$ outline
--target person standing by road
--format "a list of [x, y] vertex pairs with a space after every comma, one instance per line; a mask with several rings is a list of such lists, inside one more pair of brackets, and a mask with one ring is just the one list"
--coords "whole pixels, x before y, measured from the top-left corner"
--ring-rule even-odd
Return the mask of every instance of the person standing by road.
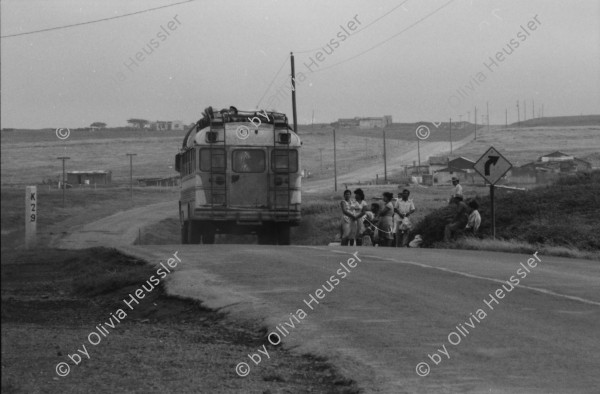
[[365, 231], [365, 226], [364, 222], [366, 217], [365, 216], [368, 209], [368, 204], [365, 200], [365, 196], [363, 190], [359, 188], [354, 191], [355, 199], [356, 204], [352, 205], [354, 215], [355, 215], [357, 223], [356, 239], [355, 244], [357, 246], [362, 246], [362, 238]]
[[460, 185], [459, 180], [457, 177], [452, 177], [452, 185], [454, 186], [453, 193], [451, 197], [452, 198], [457, 197], [461, 197], [459, 198], [464, 199], [462, 186]]
[[384, 192], [383, 195], [384, 207], [379, 215], [380, 219], [379, 224], [380, 235], [380, 239], [382, 239], [381, 246], [392, 246], [394, 237], [392, 229], [393, 227], [393, 221], [394, 207], [392, 203], [393, 194], [389, 192]]
[[350, 190], [345, 190], [343, 195], [344, 199], [341, 201], [340, 206], [342, 211], [341, 230], [341, 246], [348, 246], [350, 241], [353, 243], [356, 237], [357, 223], [355, 214], [353, 212], [353, 204], [357, 203], [351, 199], [351, 194], [352, 194]]
[[409, 199], [410, 191], [405, 188], [402, 192], [398, 194], [398, 199], [396, 202], [394, 211], [398, 216], [399, 219], [396, 236], [396, 247], [400, 246], [403, 247], [408, 247], [408, 243], [411, 229], [412, 229], [412, 224], [409, 218], [416, 210], [412, 199]]
[[456, 209], [455, 214], [450, 223], [446, 225], [444, 232], [444, 241], [449, 242], [451, 238], [454, 233], [465, 228], [468, 222], [468, 208], [466, 204], [462, 201], [462, 197], [452, 197], [451, 203], [456, 205]]

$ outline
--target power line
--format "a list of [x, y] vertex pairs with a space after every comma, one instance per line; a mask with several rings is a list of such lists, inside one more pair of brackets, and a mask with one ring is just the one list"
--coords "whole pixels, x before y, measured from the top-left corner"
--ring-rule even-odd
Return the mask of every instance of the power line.
[[174, 6], [190, 2], [197, 0], [187, 0], [180, 2], [148, 9], [134, 12], [117, 16], [106, 18], [67, 25], [60, 26], [44, 29], [14, 34], [2, 36], [0, 38], [8, 38], [38, 33], [57, 30], [63, 29], [96, 23], [106, 21], [122, 18], [143, 13], [149, 12]]
[[[401, 3], [373, 21], [365, 26], [361, 29], [353, 33], [352, 36], [354, 36], [370, 27], [372, 25], [385, 17], [390, 14], [398, 8], [403, 6], [403, 5], [409, 1], [410, 0], [406, 0]], [[318, 47], [313, 49], [301, 51], [294, 51], [294, 53], [299, 54], [311, 52], [321, 49], [321, 47]]]
[[[398, 8], [402, 7], [402, 6], [410, 0], [406, 0], [401, 3], [373, 21], [361, 29], [352, 34], [355, 35], [360, 32], [365, 30], [394, 11]], [[260, 104], [281, 71], [287, 60], [287, 56], [286, 59], [273, 79], [261, 97], [257, 105], [257, 109]], [[302, 51], [294, 51], [295, 54], [300, 54], [305, 53], [312, 52], [316, 50], [321, 49], [321, 47]]]
[[272, 80], [259, 100], [256, 106], [257, 109], [265, 96], [268, 92], [271, 87], [277, 78], [283, 68], [287, 62], [288, 59], [287, 54], [284, 60], [284, 61], [277, 72]]
[[441, 10], [456, 0], [450, 0], [441, 6], [417, 21], [406, 28], [384, 40], [365, 50], [347, 59], [329, 66], [311, 72], [315, 73], [321, 72], [334, 67], [345, 63], [365, 54], [391, 40], [405, 32]]

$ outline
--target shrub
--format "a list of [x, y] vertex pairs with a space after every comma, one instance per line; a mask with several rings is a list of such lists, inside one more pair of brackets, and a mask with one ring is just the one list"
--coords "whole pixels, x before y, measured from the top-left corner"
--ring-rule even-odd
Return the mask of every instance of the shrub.
[[[534, 189], [526, 192], [497, 189], [496, 196], [496, 234], [498, 238], [510, 239], [551, 246], [563, 246], [591, 251], [600, 249], [600, 223], [597, 219], [600, 215], [600, 170], [561, 179], [553, 185]], [[424, 241], [422, 246], [429, 247], [443, 240], [443, 230], [453, 212], [453, 207], [445, 207], [431, 213], [415, 226], [414, 234], [422, 234]], [[482, 220], [480, 234], [490, 235], [492, 231], [490, 198], [483, 198], [479, 201]]]

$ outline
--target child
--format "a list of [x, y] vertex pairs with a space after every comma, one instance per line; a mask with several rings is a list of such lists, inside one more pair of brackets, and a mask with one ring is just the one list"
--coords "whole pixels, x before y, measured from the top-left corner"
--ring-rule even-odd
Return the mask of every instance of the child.
[[465, 228], [465, 233], [476, 236], [481, 223], [481, 217], [478, 211], [479, 205], [475, 200], [471, 200], [468, 205], [470, 212], [468, 219], [468, 222]]
[[[371, 244], [373, 246], [377, 246], [379, 242], [379, 232], [377, 228], [378, 223], [376, 218], [379, 212], [379, 204], [373, 203], [371, 206], [371, 210], [366, 212], [365, 216], [366, 218], [364, 222], [365, 228], [363, 235], [364, 239], [363, 241], [363, 245]], [[365, 243], [366, 238], [370, 239]]]

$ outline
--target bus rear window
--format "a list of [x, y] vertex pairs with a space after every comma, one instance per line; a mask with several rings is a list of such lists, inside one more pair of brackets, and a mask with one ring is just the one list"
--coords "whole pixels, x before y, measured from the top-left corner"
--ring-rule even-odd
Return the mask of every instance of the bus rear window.
[[276, 172], [289, 172], [294, 173], [298, 171], [298, 151], [291, 149], [274, 149], [272, 152], [272, 157], [271, 161], [272, 165], [272, 170]]
[[232, 161], [233, 171], [240, 173], [260, 173], [265, 171], [266, 167], [265, 153], [263, 150], [251, 149], [245, 150], [234, 150], [233, 152]]
[[217, 148], [209, 149], [200, 149], [200, 170], [203, 171], [220, 170], [224, 170], [226, 166], [225, 153], [225, 149], [215, 149]]

